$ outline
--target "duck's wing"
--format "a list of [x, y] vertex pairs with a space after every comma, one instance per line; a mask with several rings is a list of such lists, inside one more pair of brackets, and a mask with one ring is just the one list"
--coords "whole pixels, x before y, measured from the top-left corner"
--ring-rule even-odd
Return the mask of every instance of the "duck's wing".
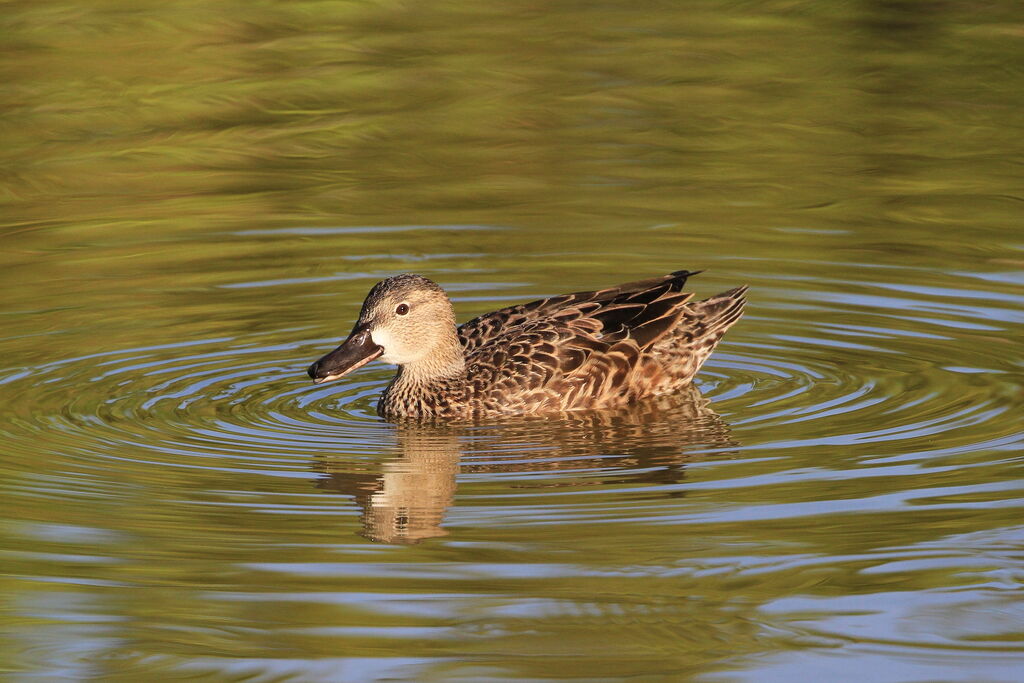
[[676, 326], [692, 294], [674, 291], [672, 283], [662, 283], [659, 287], [618, 294], [605, 300], [569, 301], [550, 309], [545, 317], [528, 316], [469, 349], [466, 355], [469, 383], [474, 402], [488, 412], [551, 410], [566, 410], [618, 405], [650, 393], [661, 385], [663, 372], [659, 365], [647, 362], [648, 351]]
[[673, 284], [664, 280], [652, 286], [599, 299], [568, 300], [547, 309], [546, 316], [527, 315], [469, 349], [466, 355], [470, 388], [475, 402], [487, 412], [566, 410], [622, 405], [640, 397], [675, 390], [688, 384], [726, 331], [743, 313], [745, 286], [690, 305], [692, 295], [675, 290]]
[[[685, 285], [687, 278], [702, 271], [679, 270], [663, 276], [621, 284], [611, 288], [560, 295], [516, 305], [485, 314], [466, 322], [457, 329], [466, 354], [527, 323], [557, 318], [564, 321], [587, 317], [597, 317], [606, 312], [612, 320], [616, 316], [610, 312], [627, 304], [640, 305], [652, 303], [666, 296], [679, 293]], [[631, 310], [637, 313], [642, 312], [634, 306]]]

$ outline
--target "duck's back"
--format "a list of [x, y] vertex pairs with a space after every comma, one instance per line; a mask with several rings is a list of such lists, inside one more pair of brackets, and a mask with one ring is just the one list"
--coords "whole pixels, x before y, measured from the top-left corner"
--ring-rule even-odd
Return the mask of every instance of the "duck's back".
[[688, 304], [693, 295], [681, 291], [691, 271], [678, 271], [666, 276], [624, 284], [609, 289], [563, 295], [506, 308], [477, 318], [459, 327], [459, 337], [466, 355], [468, 385], [465, 399], [470, 412], [477, 415], [609, 407], [625, 404], [642, 397], [673, 391], [689, 383], [725, 332], [742, 315], [744, 286], [694, 304]]

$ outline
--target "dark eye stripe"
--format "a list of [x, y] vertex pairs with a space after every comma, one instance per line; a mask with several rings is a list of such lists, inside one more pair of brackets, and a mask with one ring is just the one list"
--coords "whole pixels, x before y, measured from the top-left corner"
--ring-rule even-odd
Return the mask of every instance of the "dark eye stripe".
[[404, 303], [398, 305], [395, 312], [399, 315], [406, 315], [409, 310], [409, 306]]

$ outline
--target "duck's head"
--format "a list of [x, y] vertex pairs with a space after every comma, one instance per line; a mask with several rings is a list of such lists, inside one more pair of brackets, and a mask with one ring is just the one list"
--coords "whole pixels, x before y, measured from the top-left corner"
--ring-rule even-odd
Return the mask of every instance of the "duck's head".
[[[461, 350], [457, 340], [454, 314], [450, 301], [442, 288], [427, 278], [412, 274], [403, 274], [388, 278], [376, 284], [366, 297], [358, 320], [349, 336], [341, 345], [312, 364], [307, 372], [317, 384], [337, 379], [375, 359], [406, 367], [420, 366], [434, 370], [431, 374], [443, 374], [444, 366], [462, 363]], [[457, 360], [452, 351], [458, 352]]]

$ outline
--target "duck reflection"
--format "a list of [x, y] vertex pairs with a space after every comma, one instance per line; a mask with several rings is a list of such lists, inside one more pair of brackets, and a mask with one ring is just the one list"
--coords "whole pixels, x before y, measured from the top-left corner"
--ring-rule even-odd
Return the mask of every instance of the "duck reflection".
[[[392, 544], [410, 544], [449, 533], [441, 526], [446, 512], [454, 500], [457, 474], [472, 474], [559, 471], [558, 479], [526, 480], [516, 485], [520, 488], [568, 487], [632, 483], [672, 484], [682, 481], [686, 463], [714, 452], [720, 455], [739, 445], [731, 438], [728, 426], [694, 386], [679, 393], [633, 404], [623, 409], [565, 413], [499, 422], [431, 426], [420, 424], [396, 424], [398, 455], [373, 465], [371, 469], [337, 459], [325, 458], [313, 463], [320, 475], [317, 487], [353, 496], [362, 510], [363, 535], [373, 541]], [[571, 479], [564, 473], [574, 470], [600, 471], [604, 476]], [[681, 491], [669, 489], [667, 496], [683, 495]]]

